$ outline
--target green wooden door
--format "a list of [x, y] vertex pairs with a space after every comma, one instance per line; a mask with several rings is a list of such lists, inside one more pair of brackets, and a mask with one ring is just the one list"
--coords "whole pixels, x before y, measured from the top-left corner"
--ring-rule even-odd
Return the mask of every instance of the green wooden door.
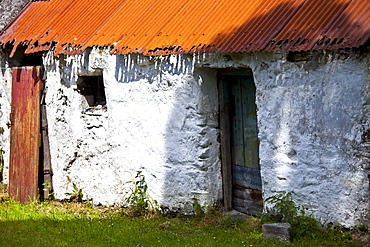
[[229, 103], [231, 107], [230, 117], [231, 133], [231, 141], [232, 163], [236, 165], [255, 169], [259, 169], [258, 152], [257, 121], [255, 99], [254, 101], [255, 95], [254, 96], [255, 88], [252, 78], [241, 76], [234, 76], [229, 78], [228, 89], [230, 93]]
[[229, 161], [231, 164], [225, 169], [231, 169], [231, 192], [232, 208], [244, 213], [253, 214], [258, 214], [262, 208], [261, 180], [259, 160], [259, 146], [255, 97], [255, 85], [250, 71], [233, 70], [219, 71], [219, 77], [220, 99], [220, 106], [223, 111], [229, 114], [220, 116], [228, 120], [223, 120], [228, 126], [228, 134], [221, 130], [222, 133], [230, 135], [222, 139], [229, 139], [229, 144], [223, 142], [222, 145], [227, 145], [226, 150], [230, 152], [230, 157]]

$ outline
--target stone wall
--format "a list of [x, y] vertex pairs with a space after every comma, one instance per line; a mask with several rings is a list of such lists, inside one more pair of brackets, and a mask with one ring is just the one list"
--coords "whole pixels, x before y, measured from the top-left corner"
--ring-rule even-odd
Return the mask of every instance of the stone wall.
[[304, 206], [319, 219], [327, 223], [339, 223], [345, 226], [350, 226], [362, 224], [369, 225], [369, 148], [369, 140], [363, 136], [369, 132], [369, 101], [370, 97], [369, 84], [369, 54], [365, 57], [361, 55], [343, 51], [344, 52], [313, 53], [311, 60], [304, 62], [293, 62], [282, 61], [273, 66], [262, 66], [256, 70], [256, 81], [260, 97], [258, 97], [261, 161], [265, 197], [282, 192], [291, 191], [298, 205]]
[[[127, 182], [134, 178], [136, 171], [141, 170], [146, 177], [150, 191], [150, 195], [162, 205], [171, 209], [188, 211], [192, 209], [193, 198], [200, 200], [203, 205], [212, 205], [221, 199], [221, 179], [220, 160], [218, 156], [219, 144], [217, 140], [218, 133], [217, 104], [217, 91], [214, 71], [205, 69], [197, 71], [192, 64], [193, 60], [192, 56], [184, 56], [181, 62], [177, 57], [156, 58], [150, 59], [138, 55], [116, 56], [107, 55], [107, 51], [94, 50], [87, 56], [61, 56], [56, 61], [51, 53], [45, 59], [47, 78], [47, 94], [46, 98], [48, 110], [49, 131], [55, 190], [55, 197], [59, 199], [66, 198], [66, 193], [71, 191], [73, 182], [82, 189], [87, 199], [93, 200], [94, 204], [121, 204], [127, 190]], [[103, 75], [107, 101], [105, 109], [87, 109], [86, 99], [78, 91], [77, 85], [79, 76]]]
[[7, 69], [8, 63], [6, 58], [6, 54], [0, 49], [0, 150], [2, 150], [3, 154], [2, 158], [0, 158], [0, 165], [5, 169], [1, 170], [0, 168], [0, 183], [2, 182], [7, 183], [8, 179], [9, 158], [10, 140], [10, 122], [9, 118], [10, 114], [11, 98], [11, 88], [12, 76], [11, 69]]
[[[280, 53], [176, 55], [164, 57], [145, 57], [137, 54], [114, 56], [110, 55], [108, 50], [93, 49], [85, 52], [83, 56], [53, 56], [52, 52], [43, 58], [47, 74], [46, 95], [55, 195], [57, 199], [67, 198], [73, 183], [83, 190], [86, 199], [93, 200], [93, 204], [121, 204], [127, 190], [126, 182], [132, 179], [138, 170], [142, 170], [148, 183], [150, 195], [162, 205], [171, 209], [190, 211], [195, 197], [202, 205], [211, 206], [222, 199], [222, 194], [218, 113], [217, 68], [252, 68], [257, 91], [256, 97], [260, 147], [260, 159], [264, 198], [283, 192], [291, 192], [295, 202], [305, 208], [321, 221], [350, 226], [364, 224], [369, 226], [369, 104], [370, 100], [369, 71], [369, 54], [358, 51], [317, 52], [308, 53], [303, 59], [288, 59], [292, 54]], [[103, 76], [107, 103], [105, 108], [88, 109], [87, 101], [77, 87], [80, 76]]]
[[309, 53], [303, 61], [288, 61], [289, 54], [279, 54], [259, 53], [252, 55], [220, 55], [205, 59], [206, 66], [218, 68], [223, 67], [251, 67], [253, 71], [257, 90], [256, 98], [260, 145], [260, 159], [264, 198], [280, 193], [291, 192], [297, 204], [304, 207], [322, 222], [340, 224], [348, 227], [363, 224], [369, 226], [369, 159], [370, 155], [369, 134], [369, 108], [370, 92], [369, 53], [361, 51], [352, 52], [346, 51]]

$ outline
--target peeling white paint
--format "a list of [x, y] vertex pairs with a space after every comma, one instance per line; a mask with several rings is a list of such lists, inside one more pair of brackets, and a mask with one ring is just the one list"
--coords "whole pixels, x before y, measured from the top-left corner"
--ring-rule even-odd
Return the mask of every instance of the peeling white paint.
[[[44, 59], [47, 76], [47, 92], [46, 97], [55, 195], [57, 199], [67, 198], [66, 193], [71, 192], [73, 183], [83, 190], [85, 198], [102, 205], [121, 204], [127, 188], [125, 182], [131, 180], [138, 170], [142, 170], [148, 183], [150, 195], [162, 205], [171, 209], [187, 211], [192, 209], [193, 198], [197, 198], [201, 204], [210, 206], [222, 200], [222, 191], [218, 115], [217, 68], [252, 68], [257, 91], [256, 97], [260, 146], [260, 158], [264, 198], [283, 192], [292, 192], [295, 201], [309, 210], [314, 216], [323, 221], [349, 226], [362, 224], [369, 225], [369, 142], [362, 137], [369, 128], [370, 91], [369, 79], [369, 55], [362, 56], [354, 52], [313, 52], [311, 60], [300, 62], [288, 62], [284, 53], [174, 55], [162, 57], [145, 57], [137, 54], [121, 55], [109, 55], [109, 50], [94, 48], [79, 56], [60, 56], [56, 58], [50, 52]], [[103, 75], [108, 109], [89, 114], [85, 113], [87, 102], [77, 89], [78, 76]], [[10, 77], [2, 73], [0, 91], [5, 97], [0, 98], [1, 110], [9, 111], [9, 91], [4, 80]], [[8, 132], [0, 137], [3, 143], [8, 143]]]
[[[92, 199], [95, 204], [121, 204], [126, 190], [126, 181], [130, 181], [138, 170], [142, 170], [148, 183], [151, 196], [164, 206], [177, 210], [192, 210], [193, 198], [197, 198], [205, 205], [212, 205], [221, 199], [221, 178], [220, 161], [218, 155], [219, 145], [217, 141], [218, 125], [217, 112], [218, 108], [217, 91], [214, 70], [210, 75], [206, 72], [193, 74], [192, 60], [191, 56], [182, 62], [176, 57], [166, 57], [148, 58], [133, 54], [125, 56], [109, 56], [106, 50], [93, 49], [88, 56], [66, 57], [57, 61], [50, 54], [45, 60], [47, 75], [47, 98], [50, 143], [54, 176], [55, 197], [59, 199], [66, 198], [66, 193], [72, 191], [72, 182], [82, 189], [87, 199]], [[101, 116], [93, 116], [85, 114], [81, 103], [84, 99], [76, 90], [77, 77], [83, 75], [94, 75], [100, 72], [103, 75], [107, 100], [107, 110], [101, 112]], [[214, 81], [202, 79], [211, 75]]]
[[10, 142], [10, 123], [9, 116], [10, 118], [11, 94], [11, 90], [12, 76], [11, 69], [8, 69], [9, 65], [5, 58], [6, 55], [1, 51], [0, 52], [0, 96], [0, 148], [3, 152], [3, 156], [2, 158], [3, 164], [0, 164], [0, 166], [3, 166], [3, 172], [0, 176], [0, 178], [4, 181], [0, 181], [7, 183], [8, 179], [9, 158]]

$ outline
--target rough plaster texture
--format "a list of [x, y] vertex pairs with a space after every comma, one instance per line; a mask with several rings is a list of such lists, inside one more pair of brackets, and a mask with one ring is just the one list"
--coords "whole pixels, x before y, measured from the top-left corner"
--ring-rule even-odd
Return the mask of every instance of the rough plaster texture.
[[[176, 55], [150, 58], [139, 55], [110, 56], [108, 50], [91, 49], [82, 56], [64, 56], [54, 57], [50, 52], [43, 58], [47, 74], [46, 95], [55, 196], [59, 199], [67, 198], [66, 192], [72, 192], [72, 182], [84, 191], [85, 199], [91, 199], [96, 204], [120, 204], [127, 189], [126, 182], [133, 178], [137, 170], [142, 170], [148, 183], [150, 195], [162, 205], [175, 210], [191, 210], [194, 197], [203, 205], [212, 205], [222, 199], [222, 194], [218, 116], [217, 68], [252, 68], [257, 91], [256, 97], [260, 146], [260, 158], [264, 198], [283, 192], [291, 192], [296, 204], [304, 207], [321, 221], [350, 226], [362, 224], [369, 225], [369, 168], [370, 146], [369, 115], [370, 105], [369, 64], [370, 54], [353, 51], [327, 52], [314, 52], [308, 56], [307, 61], [289, 62], [286, 53]], [[85, 75], [103, 75], [107, 102], [107, 110], [86, 111], [87, 102], [77, 89], [77, 77]], [[2, 97], [2, 110], [9, 102]], [[4, 78], [0, 90], [5, 91]]]
[[[319, 219], [348, 226], [363, 223], [368, 224], [369, 211], [369, 185], [368, 172], [369, 140], [364, 139], [364, 134], [369, 131], [369, 57], [355, 59], [348, 54], [344, 52], [337, 54], [317, 54], [313, 61], [305, 63], [297, 63], [279, 62], [274, 69], [263, 66], [255, 69], [256, 81], [258, 89], [259, 123], [262, 176], [265, 197], [284, 191], [292, 191], [297, 204], [309, 209]], [[276, 75], [279, 70], [283, 72]]]
[[370, 86], [369, 81], [369, 53], [342, 51], [338, 52], [313, 52], [305, 62], [288, 62], [285, 54], [258, 53], [254, 55], [244, 55], [236, 54], [223, 56], [223, 62], [219, 59], [222, 55], [207, 59], [207, 65], [213, 67], [251, 67], [253, 71], [257, 90], [256, 98], [260, 145], [260, 158], [264, 198], [285, 192], [292, 192], [295, 202], [312, 212], [315, 217], [323, 222], [340, 224], [348, 227], [361, 224], [369, 225], [369, 156], [370, 152], [369, 119]]
[[[221, 197], [221, 176], [218, 141], [217, 92], [215, 81], [215, 71], [204, 69], [198, 72], [193, 67], [191, 57], [186, 58], [182, 63], [172, 57], [148, 59], [137, 55], [119, 56], [110, 56], [100, 50], [93, 50], [89, 56], [71, 56], [61, 57], [56, 61], [52, 55], [45, 57], [47, 76], [47, 94], [46, 99], [48, 110], [49, 131], [55, 190], [55, 197], [59, 199], [66, 197], [66, 192], [71, 192], [73, 183], [83, 190], [86, 199], [92, 199], [95, 204], [99, 203], [105, 205], [122, 203], [127, 187], [126, 181], [130, 181], [138, 170], [142, 170], [147, 180], [151, 196], [158, 201], [160, 205], [176, 210], [180, 209], [187, 211], [192, 209], [193, 198], [200, 200], [203, 205], [214, 205]], [[76, 84], [78, 76], [103, 74], [107, 102], [107, 110], [86, 111], [87, 105], [83, 96], [78, 93]]]
[[0, 182], [4, 182], [7, 183], [8, 179], [9, 158], [10, 140], [10, 130], [9, 126], [10, 123], [9, 118], [10, 114], [11, 98], [11, 88], [12, 76], [11, 69], [4, 69], [8, 67], [8, 63], [6, 58], [6, 54], [0, 49], [0, 148], [3, 152], [3, 156], [0, 160], [0, 166], [3, 166], [3, 172], [0, 172]]

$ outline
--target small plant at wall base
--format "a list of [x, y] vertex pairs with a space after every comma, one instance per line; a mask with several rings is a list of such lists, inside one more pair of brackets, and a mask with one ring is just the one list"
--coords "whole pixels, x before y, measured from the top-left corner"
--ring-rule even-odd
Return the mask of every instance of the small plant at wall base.
[[289, 222], [291, 225], [291, 236], [292, 240], [296, 242], [305, 239], [328, 239], [326, 240], [341, 242], [351, 241], [351, 237], [348, 232], [344, 232], [338, 228], [331, 228], [327, 226], [321, 225], [312, 215], [308, 215], [302, 207], [296, 206], [292, 198], [291, 193], [282, 193], [268, 198], [264, 201], [273, 205], [273, 207], [267, 209], [267, 213], [263, 214], [261, 218], [263, 223], [282, 222]]
[[292, 221], [299, 213], [300, 212], [300, 208], [296, 206], [291, 197], [291, 193], [281, 193], [283, 194], [278, 194], [270, 197], [265, 200], [265, 202], [273, 205], [273, 207], [271, 208], [267, 208], [267, 213], [263, 215], [262, 219], [266, 219], [274, 221], [283, 222], [283, 221], [288, 222]]
[[157, 207], [157, 202], [150, 197], [148, 193], [148, 187], [146, 182], [145, 177], [142, 173], [142, 171], [137, 171], [135, 178], [125, 183], [131, 184], [131, 187], [127, 193], [127, 195], [124, 199], [125, 203], [129, 206], [132, 211], [131, 214], [134, 216], [139, 216], [155, 211]]
[[75, 183], [71, 184], [73, 185], [73, 189], [72, 193], [65, 193], [70, 196], [70, 201], [82, 202], [83, 195], [82, 190], [83, 189], [79, 189]]
[[50, 181], [46, 181], [42, 184], [43, 186], [43, 191], [46, 191], [48, 195], [48, 199], [53, 200], [54, 198], [54, 193], [53, 189], [52, 184]]
[[193, 198], [194, 202], [193, 205], [195, 216], [200, 217], [204, 217], [205, 215], [204, 209], [205, 207], [200, 205], [199, 200], [197, 198]]

